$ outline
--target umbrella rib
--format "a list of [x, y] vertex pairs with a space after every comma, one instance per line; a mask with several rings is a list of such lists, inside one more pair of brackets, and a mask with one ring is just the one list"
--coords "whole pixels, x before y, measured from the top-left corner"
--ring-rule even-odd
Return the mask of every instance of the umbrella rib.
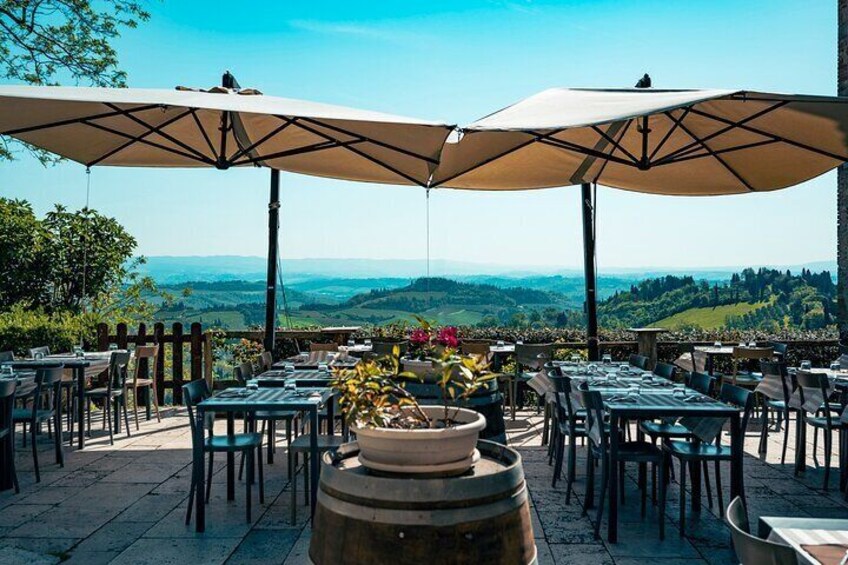
[[[781, 102], [757, 112], [738, 122], [733, 122], [729, 120], [718, 120], [730, 125], [702, 138], [702, 141], [706, 142], [727, 132], [737, 127], [742, 127], [746, 123], [774, 111], [787, 104], [789, 102]], [[658, 159], [656, 165], [666, 160], [670, 160], [678, 156], [682, 153], [684, 154], [690, 151], [693, 147], [697, 147], [698, 142], [693, 142], [685, 146], [671, 152]], [[705, 114], [691, 106], [691, 113], [717, 119], [717, 117]], [[672, 116], [668, 116], [674, 120]]]
[[[416, 185], [425, 186], [427, 183], [422, 183], [413, 177], [383, 162], [378, 159], [367, 154], [353, 147], [340, 145], [341, 148], [345, 149], [378, 165], [393, 173], [398, 175]], [[335, 139], [331, 136], [308, 126], [299, 121], [293, 125], [336, 144], [344, 143]], [[281, 119], [287, 119], [280, 116], [276, 116]], [[369, 140], [361, 138], [364, 142]]]
[[218, 159], [218, 155], [207, 132], [200, 121], [197, 115], [197, 111], [196, 107], [191, 109], [191, 114], [195, 124], [206, 142], [216, 162]]
[[697, 142], [715, 159], [736, 178], [740, 182], [750, 191], [755, 191], [754, 187], [747, 181], [732, 167], [714, 151], [706, 145], [705, 141], [699, 138], [695, 135], [684, 125], [681, 122], [679, 127]]
[[[140, 143], [168, 152], [203, 163], [214, 165], [214, 162], [205, 157], [201, 158], [191, 154], [144, 139], [136, 141]], [[81, 123], [90, 127], [104, 131], [108, 133], [129, 139], [133, 139], [131, 135], [115, 129], [92, 122], [82, 121]]]
[[271, 154], [248, 158], [240, 161], [235, 161], [231, 162], [231, 166], [240, 166], [264, 161], [320, 151], [365, 142], [362, 140], [352, 140], [347, 142], [326, 141], [307, 146], [304, 146]]
[[[190, 152], [203, 159], [208, 159], [208, 156], [203, 155], [202, 153], [165, 132], [160, 131], [156, 133], [162, 137], [181, 147], [185, 150]], [[155, 127], [137, 117], [130, 115], [124, 115], [132, 121], [149, 129]], [[120, 112], [120, 108], [108, 103], [106, 105]]]
[[613, 153], [615, 149], [618, 149], [634, 162], [634, 164], [638, 164], [639, 160], [622, 146], [615, 140], [597, 126], [594, 125], [590, 127], [605, 139], [612, 144], [614, 148], [610, 153]]
[[668, 140], [674, 132], [685, 119], [692, 107], [688, 106], [684, 111], [678, 122], [677, 120], [673, 118], [671, 112], [668, 111], [664, 113], [674, 124], [666, 133], [649, 157], [649, 162], [653, 161], [658, 152], [662, 149]]
[[791, 145], [812, 152], [840, 161], [847, 161], [848, 157], [832, 153], [809, 145], [804, 143], [785, 138], [785, 137], [767, 132], [751, 126], [745, 125], [744, 122], [748, 120], [736, 124], [730, 120], [701, 111], [693, 109], [693, 112], [704, 117], [728, 124], [732, 124], [731, 127], [738, 127], [748, 132], [771, 138], [777, 141]]
[[[773, 139], [765, 140], [717, 150], [713, 150], [713, 155], [724, 154], [757, 147], [779, 143], [779, 140]], [[711, 153], [700, 153], [695, 155], [691, 154], [682, 157], [678, 157], [670, 161], [666, 161], [653, 165], [658, 167], [711, 156]]]
[[161, 104], [153, 104], [116, 112], [109, 112], [78, 118], [73, 118], [45, 124], [41, 124], [36, 126], [31, 126], [0, 132], [0, 135], [6, 135], [11, 136], [57, 127], [82, 123], [88, 120], [92, 120], [108, 118], [127, 113], [141, 112], [161, 107]]
[[[349, 136], [358, 138], [368, 142], [399, 153], [426, 161], [433, 165], [438, 165], [440, 160], [427, 156], [421, 155], [412, 151], [405, 149], [349, 131], [339, 127], [309, 118], [299, 118], [302, 120], [317, 126], [326, 128]], [[447, 129], [453, 129], [446, 126]]]
[[[232, 164], [235, 164], [235, 160], [251, 152], [274, 136], [281, 132], [294, 123], [296, 121], [292, 119], [287, 121], [248, 147], [243, 149], [240, 149], [227, 160]], [[252, 158], [254, 162], [261, 159], [256, 158]]]
[[441, 180], [437, 183], [431, 184], [431, 188], [434, 188], [444, 184], [473, 171], [490, 163], [508, 155], [536, 142], [536, 138], [532, 138], [520, 144], [488, 158], [444, 179]]
[[[598, 182], [607, 165], [609, 164], [609, 160], [604, 160], [603, 164], [592, 182], [596, 183]], [[619, 137], [619, 141], [622, 139], [634, 121], [633, 119], [629, 119], [623, 129]], [[613, 154], [614, 150], [610, 153]]]
[[106, 159], [120, 152], [146, 137], [171, 124], [182, 119], [186, 116], [190, 114], [193, 110], [188, 110], [147, 131], [137, 136], [132, 138], [124, 144], [111, 150], [100, 157], [86, 164], [89, 167], [94, 166]]
[[606, 153], [585, 147], [581, 145], [550, 137], [551, 134], [547, 134], [538, 136], [537, 141], [543, 144], [578, 153], [588, 155], [615, 162], [627, 166], [636, 167], [637, 164], [629, 160], [612, 155], [612, 153]]

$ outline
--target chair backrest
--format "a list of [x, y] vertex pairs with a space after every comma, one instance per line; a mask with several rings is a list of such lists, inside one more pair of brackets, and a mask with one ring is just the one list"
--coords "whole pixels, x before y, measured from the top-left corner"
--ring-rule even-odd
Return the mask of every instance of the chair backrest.
[[600, 448], [605, 450], [607, 445], [608, 438], [604, 426], [604, 407], [601, 392], [594, 390], [589, 390], [588, 383], [585, 382], [580, 384], [579, 393], [580, 402], [586, 410], [586, 434], [595, 445]]
[[108, 386], [109, 390], [122, 389], [126, 386], [129, 362], [131, 356], [129, 351], [113, 351], [110, 356]]
[[272, 352], [268, 351], [264, 351], [260, 356], [260, 365], [262, 372], [268, 371], [272, 369], [273, 363], [273, 356]]
[[516, 369], [526, 368], [534, 370], [538, 370], [553, 359], [553, 344], [515, 344], [515, 351]]
[[832, 411], [829, 399], [830, 385], [828, 378], [826, 374], [799, 370], [796, 374], [796, 380], [798, 387], [800, 400], [802, 405], [807, 401], [805, 400], [813, 394], [820, 395], [825, 406], [824, 415], [828, 428], [832, 427], [831, 415]]
[[775, 400], [789, 401], [791, 390], [785, 363], [774, 361], [760, 360], [760, 367], [763, 377], [763, 379], [755, 390], [770, 399]]
[[714, 380], [712, 376], [706, 373], [698, 372], [694, 372], [690, 374], [687, 386], [692, 389], [704, 395], [713, 396], [714, 390]]
[[39, 346], [41, 347], [30, 348], [28, 351], [30, 358], [36, 358], [36, 356], [43, 356], [45, 357], [50, 355], [50, 348], [47, 346]]
[[648, 365], [650, 361], [648, 357], [637, 354], [631, 354], [628, 359], [629, 364], [643, 370], [647, 370]]
[[12, 431], [12, 418], [14, 409], [15, 395], [17, 384], [16, 378], [4, 378], [0, 380], [0, 433]]
[[402, 340], [398, 341], [372, 341], [372, 356], [376, 357], [380, 357], [392, 355], [395, 347], [397, 347], [401, 357], [405, 355], [408, 349], [409, 343], [407, 340]]
[[693, 344], [690, 351], [692, 358], [694, 366], [694, 371], [703, 373], [707, 372], [707, 366], [709, 357], [707, 353], [696, 348], [697, 347]]
[[771, 359], [774, 355], [774, 351], [772, 347], [760, 347], [738, 346], [734, 346], [732, 356], [736, 360], [752, 360]]
[[234, 374], [235, 378], [241, 385], [245, 385], [247, 380], [253, 376], [253, 366], [249, 363], [242, 363], [234, 368]]
[[209, 388], [205, 379], [199, 379], [183, 385], [183, 400], [188, 412], [192, 437], [195, 439], [197, 430], [194, 412], [194, 407], [199, 403], [210, 396]]
[[746, 510], [741, 498], [737, 496], [728, 506], [726, 512], [726, 521], [731, 530], [732, 544], [739, 562], [745, 565], [749, 564], [766, 565], [797, 565], [797, 555], [794, 549], [788, 546], [761, 539], [750, 534]]
[[653, 371], [654, 374], [663, 378], [670, 380], [674, 380], [675, 370], [675, 366], [667, 363], [659, 362], [655, 367]]
[[13, 351], [0, 351], [0, 362], [3, 362], [12, 361], [15, 359]]
[[753, 409], [754, 402], [754, 394], [751, 390], [728, 383], [723, 383], [719, 395], [719, 399], [726, 404], [730, 404], [744, 411], [740, 425], [740, 436], [744, 438]]
[[778, 359], [785, 361], [788, 349], [788, 345], [785, 343], [776, 342], [772, 342], [771, 346], [772, 346], [774, 356]]
[[61, 400], [61, 390], [63, 370], [63, 366], [43, 368], [36, 369], [35, 384], [36, 384], [33, 396], [32, 413], [34, 419], [38, 410], [49, 410], [51, 411], [59, 409]]
[[552, 384], [554, 389], [557, 412], [558, 419], [566, 421], [570, 425], [576, 425], [576, 416], [573, 409], [572, 390], [572, 382], [570, 377], [563, 375], [561, 369], [555, 366], [546, 367], [548, 377]]
[[337, 352], [339, 349], [339, 344], [332, 342], [328, 343], [314, 342], [310, 342], [310, 352], [324, 351], [333, 352]]
[[141, 361], [143, 359], [147, 360], [148, 371], [155, 372], [156, 360], [160, 346], [158, 345], [140, 345], [135, 348], [134, 353], [135, 361], [134, 365], [133, 380], [134, 385], [138, 381], [142, 364]]

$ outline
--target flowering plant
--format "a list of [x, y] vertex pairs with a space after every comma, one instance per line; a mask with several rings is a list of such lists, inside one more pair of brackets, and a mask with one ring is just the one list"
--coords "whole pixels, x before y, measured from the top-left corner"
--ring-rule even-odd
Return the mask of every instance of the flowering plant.
[[441, 358], [446, 350], [457, 350], [459, 346], [459, 340], [458, 329], [453, 326], [447, 326], [437, 330], [426, 320], [419, 316], [414, 316], [420, 325], [409, 334], [409, 358], [419, 360], [432, 360]]

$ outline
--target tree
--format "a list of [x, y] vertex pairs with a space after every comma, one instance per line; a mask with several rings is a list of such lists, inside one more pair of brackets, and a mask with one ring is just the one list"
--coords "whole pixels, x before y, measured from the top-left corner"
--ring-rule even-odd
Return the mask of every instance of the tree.
[[[89, 84], [95, 86], [123, 87], [126, 83], [126, 73], [119, 68], [117, 54], [112, 44], [124, 28], [136, 28], [139, 22], [149, 20], [149, 15], [139, 2], [127, 0], [0, 0], [0, 77], [35, 85], [52, 85], [68, 79], [77, 84]], [[12, 140], [0, 136], [0, 160], [12, 158], [14, 152]], [[55, 160], [55, 155], [22, 144], [44, 163]]]

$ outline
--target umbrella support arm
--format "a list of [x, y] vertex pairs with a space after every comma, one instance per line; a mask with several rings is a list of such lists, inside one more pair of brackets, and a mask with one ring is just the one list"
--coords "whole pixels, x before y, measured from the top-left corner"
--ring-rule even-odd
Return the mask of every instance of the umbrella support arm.
[[276, 314], [276, 290], [279, 222], [279, 209], [280, 205], [279, 198], [280, 174], [278, 170], [272, 168], [271, 173], [270, 195], [268, 209], [268, 241], [266, 303], [265, 331], [264, 346], [265, 350], [273, 353], [275, 342]]
[[583, 225], [585, 292], [585, 305], [588, 359], [593, 362], [599, 360], [599, 351], [595, 262], [595, 202], [591, 183], [582, 183], [581, 188], [581, 206]]

